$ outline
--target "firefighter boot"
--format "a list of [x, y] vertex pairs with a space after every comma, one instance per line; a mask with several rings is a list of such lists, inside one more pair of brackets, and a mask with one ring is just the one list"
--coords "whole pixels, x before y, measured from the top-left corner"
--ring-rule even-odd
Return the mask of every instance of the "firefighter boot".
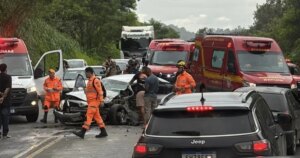
[[79, 137], [83, 139], [84, 139], [85, 133], [86, 133], [86, 129], [84, 128], [83, 127], [80, 131], [74, 132], [72, 133]]
[[53, 110], [54, 120], [55, 121], [53, 122], [58, 123], [58, 119]]
[[47, 118], [48, 112], [45, 112], [44, 114], [44, 118], [40, 120], [42, 123], [47, 123]]
[[100, 134], [99, 134], [94, 137], [99, 138], [100, 138], [108, 136], [108, 135], [105, 128], [100, 128]]

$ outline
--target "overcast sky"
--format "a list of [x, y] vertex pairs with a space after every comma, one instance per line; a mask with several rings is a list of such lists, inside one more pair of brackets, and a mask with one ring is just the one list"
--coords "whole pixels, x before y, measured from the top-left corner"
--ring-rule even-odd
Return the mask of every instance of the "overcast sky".
[[181, 27], [185, 27], [187, 30], [195, 32], [200, 28], [206, 27], [213, 28], [235, 28], [239, 26], [247, 28], [253, 24], [253, 16], [256, 9], [256, 5], [265, 3], [266, 0], [141, 0], [137, 2], [137, 13], [140, 21], [146, 21], [152, 18], [166, 24], [173, 24]]

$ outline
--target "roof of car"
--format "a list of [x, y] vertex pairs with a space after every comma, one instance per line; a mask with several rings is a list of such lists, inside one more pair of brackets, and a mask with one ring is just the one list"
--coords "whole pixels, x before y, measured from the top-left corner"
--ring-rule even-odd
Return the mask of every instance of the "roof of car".
[[86, 67], [80, 67], [76, 68], [71, 68], [65, 69], [68, 71], [72, 71], [81, 70], [85, 70]]
[[86, 61], [83, 59], [65, 59], [63, 60], [70, 61]]
[[88, 67], [97, 68], [106, 68], [104, 66], [98, 65], [93, 65], [95, 66], [90, 66]]
[[282, 94], [290, 90], [291, 89], [286, 88], [276, 87], [266, 87], [261, 86], [257, 87], [242, 87], [235, 90], [235, 92], [246, 92], [252, 90], [262, 93], [271, 93]]
[[[204, 105], [207, 106], [211, 106], [216, 108], [233, 109], [250, 109], [250, 105], [249, 102], [243, 102], [243, 98], [249, 94], [242, 92], [206, 92], [208, 93], [203, 93], [203, 95], [205, 99]], [[180, 108], [184, 108], [190, 106], [201, 106], [202, 104], [200, 100], [202, 94], [200, 93], [191, 93], [193, 94], [189, 94], [177, 95], [169, 100], [163, 105], [165, 106], [160, 106], [156, 109], [165, 109]]]

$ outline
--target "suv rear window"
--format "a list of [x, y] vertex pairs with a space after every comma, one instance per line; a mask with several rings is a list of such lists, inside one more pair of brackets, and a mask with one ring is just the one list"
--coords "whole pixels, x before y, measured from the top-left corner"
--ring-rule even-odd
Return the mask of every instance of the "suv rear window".
[[285, 99], [283, 95], [281, 94], [274, 94], [264, 93], [260, 93], [265, 100], [269, 106], [269, 109], [270, 107], [271, 111], [280, 112], [284, 112], [288, 110], [285, 102], [284, 101]]
[[252, 114], [248, 111], [242, 111], [238, 110], [232, 111], [227, 110], [225, 111], [217, 111], [202, 113], [192, 113], [184, 111], [161, 112], [157, 112], [153, 114], [145, 134], [151, 135], [166, 136], [194, 136], [217, 135], [223, 135], [234, 134], [249, 133], [255, 131], [255, 127], [252, 120]]

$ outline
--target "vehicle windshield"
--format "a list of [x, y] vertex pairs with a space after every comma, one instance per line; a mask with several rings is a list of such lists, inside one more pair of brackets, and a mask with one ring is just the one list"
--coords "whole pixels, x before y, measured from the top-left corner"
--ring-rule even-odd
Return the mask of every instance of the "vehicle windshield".
[[84, 62], [82, 61], [75, 61], [71, 60], [73, 61], [68, 61], [68, 64], [69, 68], [76, 68], [85, 67]]
[[151, 40], [149, 37], [149, 39], [145, 38], [134, 39], [132, 38], [125, 38], [127, 39], [122, 38], [121, 41], [121, 49], [124, 51], [142, 51], [146, 50]]
[[105, 68], [103, 67], [93, 67], [94, 72], [96, 76], [103, 76], [105, 73]]
[[64, 75], [63, 80], [76, 80], [76, 77], [79, 75], [77, 74], [81, 74], [84, 78], [85, 80], [86, 78], [85, 71], [83, 70], [67, 70]]
[[186, 61], [188, 52], [184, 51], [155, 51], [150, 61], [150, 64], [155, 65], [176, 65], [179, 60], [183, 60]]
[[287, 106], [285, 106], [286, 103], [284, 101], [285, 99], [283, 95], [279, 94], [262, 93], [261, 94], [262, 96], [265, 100], [269, 106], [269, 109], [270, 107], [271, 111], [278, 112], [284, 112], [288, 111]]
[[102, 81], [103, 84], [106, 90], [114, 91], [119, 92], [122, 90], [125, 90], [128, 86], [129, 83], [124, 82], [116, 80], [104, 78]]
[[149, 135], [170, 136], [183, 136], [181, 135], [190, 136], [194, 136], [197, 132], [198, 136], [213, 135], [225, 135], [230, 134], [249, 133], [255, 131], [255, 127], [249, 120], [249, 118], [252, 118], [249, 111], [233, 111], [227, 110], [225, 111], [215, 111], [207, 113], [192, 113], [184, 111], [170, 112], [169, 111], [153, 113], [147, 129], [145, 133]]
[[129, 65], [125, 62], [116, 62], [117, 63], [115, 64], [119, 66], [121, 71], [125, 71], [127, 69], [127, 65]]
[[32, 69], [29, 56], [27, 55], [29, 54], [0, 54], [0, 63], [5, 63], [7, 66], [7, 73], [12, 76], [32, 76]]
[[243, 51], [239, 51], [238, 53], [238, 57], [240, 68], [242, 71], [247, 72], [265, 72], [284, 73], [290, 73], [288, 67], [282, 54], [281, 53], [273, 52], [253, 52]]

